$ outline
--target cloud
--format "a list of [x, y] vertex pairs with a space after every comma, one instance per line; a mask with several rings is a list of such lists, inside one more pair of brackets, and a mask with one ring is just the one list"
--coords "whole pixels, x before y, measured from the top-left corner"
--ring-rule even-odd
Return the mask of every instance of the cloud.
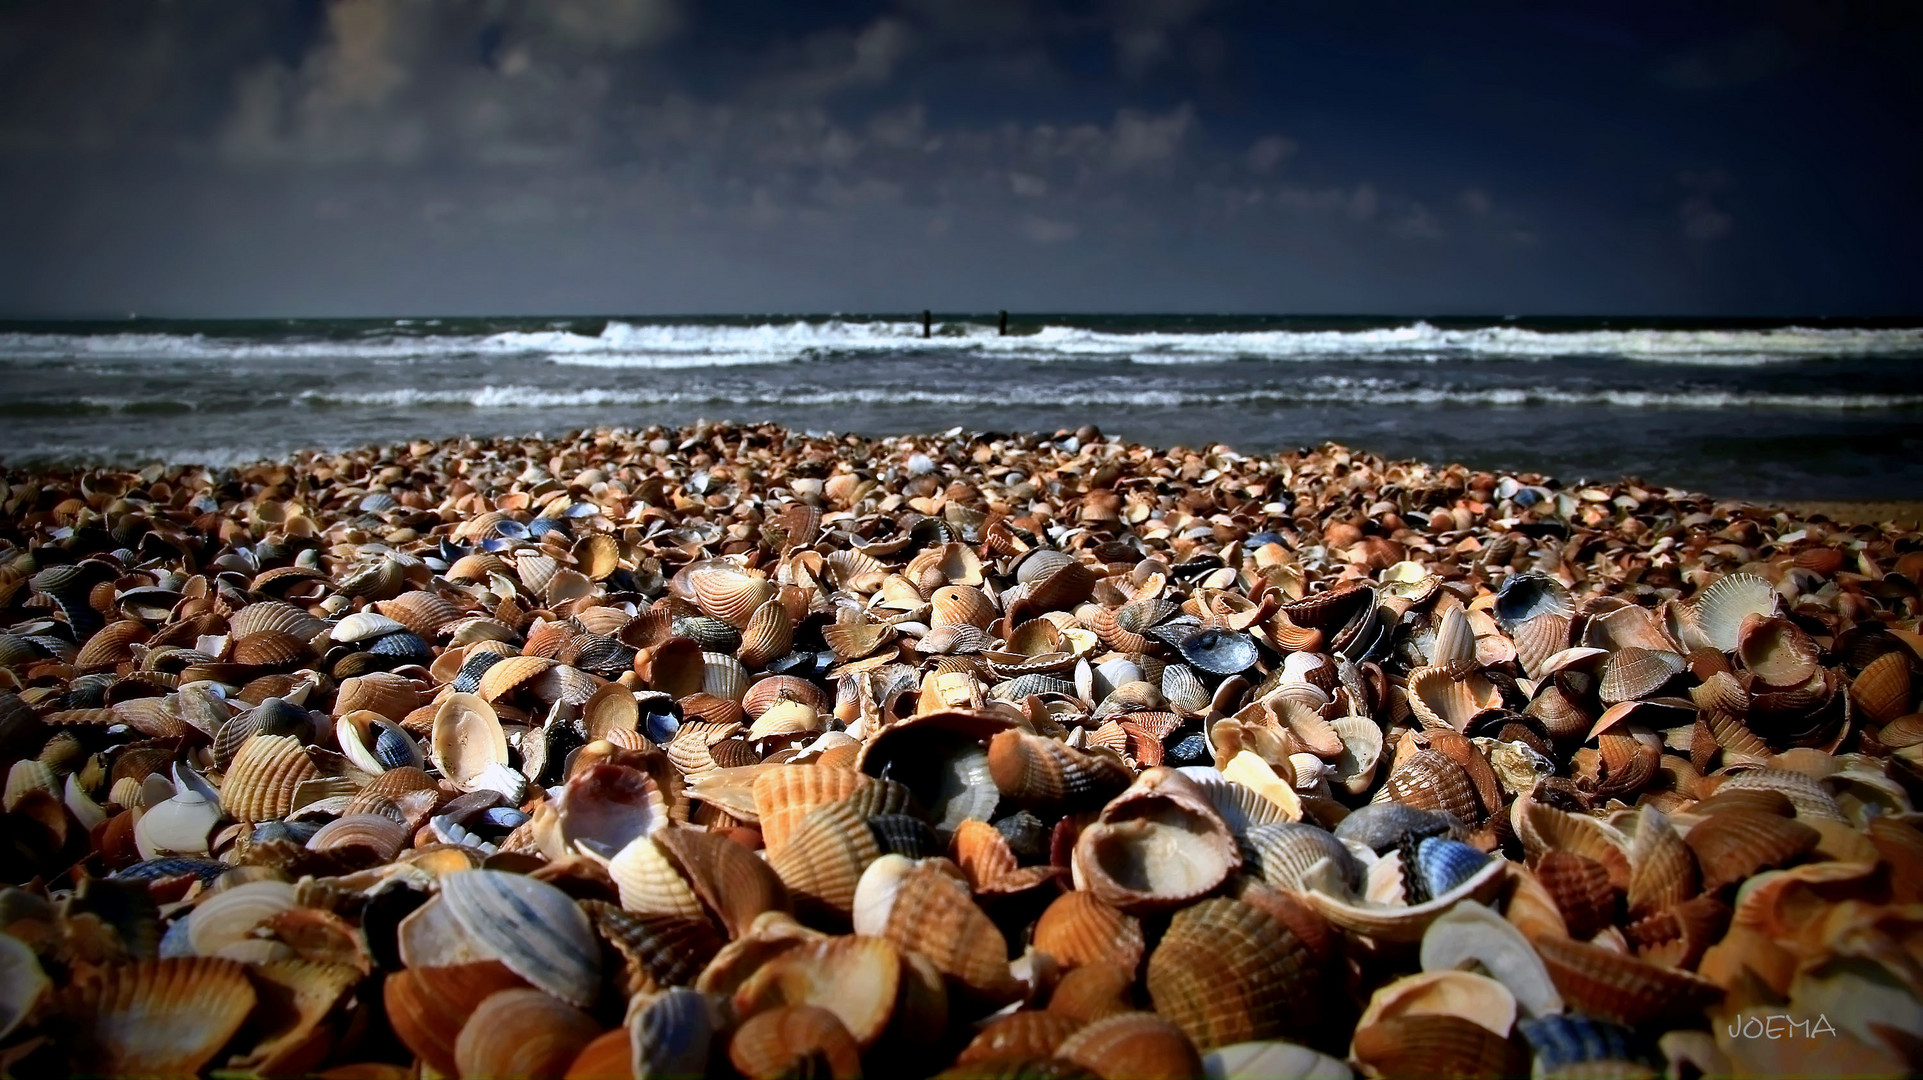
[[1299, 148], [1293, 140], [1280, 135], [1268, 135], [1256, 140], [1247, 151], [1247, 165], [1250, 170], [1259, 174], [1271, 173], [1285, 160], [1295, 154]]
[[1050, 245], [1062, 243], [1075, 238], [1080, 232], [1079, 226], [1071, 222], [1050, 219], [1031, 215], [1023, 219], [1021, 225], [1022, 235], [1032, 242], [1039, 245]]
[[1110, 139], [1110, 160], [1117, 169], [1130, 169], [1161, 164], [1174, 157], [1194, 124], [1195, 116], [1193, 107], [1186, 103], [1160, 116], [1131, 108], [1120, 110], [1115, 119]]

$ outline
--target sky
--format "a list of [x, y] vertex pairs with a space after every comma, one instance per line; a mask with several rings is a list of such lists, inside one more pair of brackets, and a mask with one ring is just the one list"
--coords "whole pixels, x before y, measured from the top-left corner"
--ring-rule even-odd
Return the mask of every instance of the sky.
[[1915, 315], [1923, 301], [1923, 8], [1911, 3], [1504, 3], [922, 0], [841, 4], [745, 0], [5, 0], [0, 13], [0, 317], [248, 317], [452, 314], [1020, 311], [1450, 314]]

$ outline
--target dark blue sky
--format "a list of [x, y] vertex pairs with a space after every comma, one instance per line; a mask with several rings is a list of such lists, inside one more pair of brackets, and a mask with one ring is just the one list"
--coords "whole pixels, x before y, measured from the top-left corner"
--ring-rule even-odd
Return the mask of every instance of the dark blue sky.
[[734, 0], [342, 0], [334, 3], [30, 0], [0, 7], [0, 314], [266, 315], [963, 309], [1545, 314], [1917, 314], [1923, 285], [1921, 18], [1913, 4], [1701, 4], [1629, 5], [1278, 3], [1175, 0], [1048, 4], [978, 0], [822, 5]]

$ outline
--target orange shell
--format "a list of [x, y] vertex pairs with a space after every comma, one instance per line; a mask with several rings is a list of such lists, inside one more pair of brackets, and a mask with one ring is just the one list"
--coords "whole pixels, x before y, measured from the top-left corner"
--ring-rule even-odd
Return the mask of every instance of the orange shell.
[[786, 765], [765, 770], [755, 777], [753, 784], [755, 807], [765, 844], [771, 858], [785, 847], [792, 831], [807, 814], [818, 806], [846, 798], [869, 779], [854, 770], [816, 765]]
[[1912, 688], [1908, 656], [1901, 652], [1889, 652], [1867, 664], [1851, 683], [1850, 694], [1853, 702], [1873, 723], [1884, 724], [1910, 712]]
[[1555, 903], [1567, 925], [1568, 934], [1580, 939], [1586, 939], [1615, 922], [1615, 892], [1610, 883], [1608, 871], [1599, 863], [1570, 851], [1552, 850], [1543, 854], [1535, 863], [1534, 870], [1537, 879]]
[[1307, 1036], [1322, 1022], [1325, 1004], [1321, 965], [1300, 938], [1281, 920], [1249, 903], [1213, 897], [1178, 911], [1148, 962], [1146, 984], [1157, 1011], [1177, 1024], [1201, 1050], [1252, 1040]]
[[813, 1005], [781, 1006], [749, 1017], [736, 1031], [729, 1045], [729, 1060], [739, 1074], [748, 1080], [772, 1080], [801, 1075], [820, 1077], [826, 1075], [836, 1080], [857, 1080], [861, 1075], [860, 1048], [833, 1012]]
[[1062, 976], [1050, 996], [1047, 1011], [1070, 1019], [1080, 1024], [1135, 1009], [1132, 998], [1132, 987], [1135, 982], [1135, 972], [1110, 963], [1098, 962], [1075, 967]]
[[893, 1019], [904, 975], [901, 954], [887, 939], [853, 934], [804, 942], [767, 961], [737, 989], [732, 1000], [737, 1014], [745, 1017], [776, 1006], [817, 1005], [832, 1012], [863, 1050], [877, 1043]]
[[259, 822], [280, 819], [292, 810], [295, 790], [301, 782], [319, 775], [319, 771], [298, 739], [292, 736], [254, 735], [242, 744], [221, 784], [221, 807], [231, 816], [243, 821]]
[[242, 964], [224, 959], [199, 957], [139, 961], [80, 975], [55, 995], [56, 1007], [72, 1025], [76, 1038], [68, 1044], [80, 1072], [114, 1076], [185, 1076], [197, 1074], [233, 1036], [255, 1007], [257, 996]]
[[473, 1011], [455, 1042], [455, 1062], [462, 1077], [523, 1077], [560, 1075], [601, 1032], [600, 1024], [580, 1009], [533, 989], [505, 989], [492, 994]]
[[1138, 969], [1145, 951], [1145, 941], [1140, 921], [1086, 891], [1077, 890], [1063, 893], [1045, 909], [1034, 927], [1034, 946], [1069, 967], [1098, 963], [1114, 963], [1130, 971]]
[[1056, 739], [1013, 729], [998, 733], [988, 744], [988, 765], [1001, 794], [1022, 805], [1068, 810], [1097, 806], [1129, 786], [1133, 773], [1120, 759], [1107, 754], [1080, 751]]
[[1010, 971], [1006, 939], [993, 921], [973, 903], [967, 886], [933, 863], [940, 860], [922, 862], [905, 876], [887, 919], [885, 936], [900, 948], [923, 953], [943, 975], [973, 997], [987, 1002], [1005, 1002], [1017, 996], [1020, 990]]
[[1152, 1012], [1127, 1012], [1094, 1021], [1061, 1041], [1055, 1055], [1106, 1077], [1127, 1077], [1148, 1080], [1182, 1080], [1203, 1075], [1202, 1064], [1195, 1046], [1177, 1025]]
[[344, 680], [336, 694], [334, 712], [336, 716], [359, 710], [369, 710], [397, 723], [426, 702], [411, 680], [389, 672], [374, 672]]
[[1555, 984], [1573, 1010], [1633, 1026], [1660, 1020], [1678, 1021], [1700, 1016], [1702, 1010], [1722, 998], [1721, 988], [1689, 972], [1657, 966], [1600, 946], [1573, 940], [1546, 938], [1533, 942]]
[[746, 848], [717, 833], [672, 824], [653, 833], [655, 839], [706, 907], [716, 913], [731, 937], [743, 933], [760, 914], [767, 911], [786, 911], [790, 905], [786, 888], [769, 865]]
[[383, 998], [390, 1026], [412, 1052], [439, 1072], [453, 1074], [456, 1067], [454, 1053], [456, 1041], [468, 1016], [488, 997], [501, 990], [526, 987], [526, 983], [498, 961], [489, 961], [437, 968], [408, 968], [388, 974], [383, 984]]
[[882, 854], [879, 844], [857, 807], [846, 801], [826, 804], [812, 809], [793, 829], [779, 849], [770, 851], [768, 863], [791, 893], [799, 910], [814, 912], [835, 925], [844, 925], [852, 912], [856, 887], [865, 868]]
[[1713, 814], [1693, 827], [1683, 839], [1701, 864], [1705, 891], [1714, 891], [1729, 883], [1740, 881], [1761, 870], [1786, 864], [1809, 852], [1822, 838], [1816, 830], [1794, 819], [1758, 811], [1732, 810]]
[[1423, 1014], [1393, 1017], [1357, 1030], [1354, 1036], [1352, 1056], [1368, 1075], [1385, 1077], [1416, 1076], [1441, 1078], [1527, 1075], [1530, 1067], [1529, 1053], [1511, 1039], [1505, 1039], [1473, 1021], [1450, 1015]]

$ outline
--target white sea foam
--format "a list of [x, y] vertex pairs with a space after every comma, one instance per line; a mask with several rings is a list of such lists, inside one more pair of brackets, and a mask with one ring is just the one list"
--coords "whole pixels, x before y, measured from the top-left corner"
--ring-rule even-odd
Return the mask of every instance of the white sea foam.
[[1506, 326], [1440, 328], [1424, 322], [1365, 330], [1192, 332], [1119, 332], [1053, 325], [1032, 333], [1000, 337], [993, 326], [970, 323], [945, 324], [935, 338], [923, 339], [918, 323], [850, 320], [797, 321], [748, 325], [630, 323], [616, 319], [592, 336], [559, 329], [474, 335], [417, 336], [381, 332], [351, 340], [303, 339], [273, 341], [192, 334], [0, 334], [0, 362], [45, 359], [280, 360], [351, 358], [401, 361], [469, 356], [529, 356], [564, 364], [615, 367], [672, 368], [788, 363], [831, 356], [916, 351], [978, 354], [1036, 361], [1104, 358], [1163, 364], [1246, 359], [1288, 361], [1349, 359], [1424, 362], [1453, 359], [1545, 359], [1580, 356], [1685, 364], [1744, 366], [1827, 357], [1873, 357], [1923, 354], [1923, 328], [1644, 329], [1548, 331]]
[[297, 399], [309, 406], [375, 408], [465, 407], [478, 410], [619, 407], [659, 405], [731, 405], [767, 407], [878, 406], [1007, 406], [1012, 402], [1033, 401], [1047, 406], [1180, 407], [1311, 404], [1522, 407], [1536, 405], [1693, 409], [1879, 410], [1923, 407], [1923, 394], [1818, 394], [1718, 391], [1569, 390], [1540, 387], [1431, 388], [1349, 384], [1346, 380], [1327, 380], [1299, 387], [1221, 391], [1055, 386], [1025, 388], [999, 386], [970, 391], [902, 387], [792, 388], [754, 392], [722, 387], [675, 390], [652, 388], [552, 390], [528, 385], [486, 386], [464, 389], [397, 389], [377, 391], [310, 391]]

